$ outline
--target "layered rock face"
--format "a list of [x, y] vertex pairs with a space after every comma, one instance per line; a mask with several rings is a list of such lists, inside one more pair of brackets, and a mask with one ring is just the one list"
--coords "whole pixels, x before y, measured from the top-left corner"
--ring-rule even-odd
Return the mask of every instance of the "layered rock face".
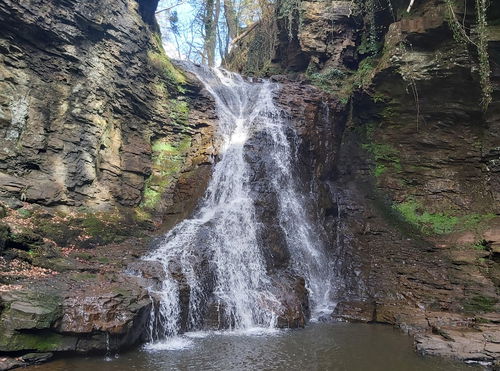
[[[160, 267], [139, 261], [147, 253], [151, 239], [189, 215], [206, 187], [219, 144], [213, 135], [216, 116], [212, 99], [193, 76], [172, 65], [163, 53], [153, 18], [156, 2], [124, 0], [117, 2], [59, 2], [39, 1], [7, 2], [0, 5], [0, 16], [2, 20], [1, 107], [0, 218], [1, 277], [0, 352], [113, 351], [147, 340], [151, 308], [158, 303], [146, 288], [161, 284], [164, 273]], [[287, 309], [279, 319], [279, 327], [297, 327], [305, 325], [309, 312], [305, 281], [291, 271], [283, 236], [276, 235], [275, 205], [271, 199], [263, 200], [258, 218], [267, 226], [260, 238], [266, 241], [266, 262], [279, 298]], [[292, 121], [301, 137], [310, 137], [313, 148], [319, 148], [315, 134], [326, 140], [332, 103], [319, 89], [292, 83], [282, 88], [294, 90], [294, 101], [280, 103], [293, 106]], [[255, 149], [256, 156], [248, 159], [255, 174], [254, 191], [267, 195], [265, 180], [259, 176], [266, 139], [256, 137], [247, 145]], [[306, 161], [297, 164], [305, 193], [315, 182], [310, 161], [334, 163], [309, 156]], [[218, 321], [216, 304], [207, 312], [206, 328], [225, 326]], [[190, 289], [180, 276], [182, 305], [187, 305]], [[313, 128], [307, 125], [322, 119], [325, 125]], [[302, 141], [295, 138], [294, 145], [303, 146]], [[314, 215], [316, 208], [311, 205], [309, 212]]]
[[157, 0], [92, 1], [23, 1], [3, 1], [0, 7], [0, 230], [0, 351], [87, 351], [124, 348], [145, 339], [151, 302], [146, 289], [152, 276], [140, 279], [124, 274], [128, 265], [146, 253], [151, 238], [190, 213], [203, 193], [209, 178], [217, 145], [213, 143], [215, 115], [213, 101], [194, 77], [175, 68], [164, 54], [154, 17]]
[[[401, 17], [407, 1], [391, 1], [391, 7], [373, 9], [372, 14], [348, 1], [301, 1], [300, 22], [278, 22], [278, 47], [267, 74], [280, 70], [294, 74], [273, 77], [284, 85], [276, 101], [287, 110], [296, 129], [297, 169], [303, 189], [317, 196], [307, 212], [319, 219], [335, 261], [338, 305], [333, 317], [358, 321], [374, 321], [397, 325], [414, 335], [421, 351], [469, 360], [492, 362], [500, 356], [498, 326], [500, 160], [498, 31], [491, 26], [488, 43], [494, 99], [485, 113], [480, 106], [481, 93], [475, 51], [455, 42], [446, 19], [447, 9], [442, 1], [417, 1], [411, 14]], [[87, 351], [123, 348], [145, 339], [149, 309], [153, 303], [145, 288], [161, 280], [162, 270], [136, 262], [146, 251], [155, 225], [166, 229], [189, 214], [206, 185], [217, 146], [213, 139], [214, 104], [195, 80], [174, 67], [163, 55], [153, 24], [155, 1], [23, 1], [0, 3], [1, 30], [0, 97], [0, 190], [2, 198], [0, 240], [2, 272], [0, 330], [0, 351]], [[266, 225], [266, 261], [268, 269], [290, 293], [288, 313], [280, 321], [282, 326], [302, 326], [308, 311], [304, 281], [288, 275], [289, 255], [277, 231], [272, 196], [262, 193], [268, 208], [259, 217]], [[257, 156], [248, 160], [256, 174], [255, 191], [266, 181], [257, 177], [261, 165]], [[492, 4], [489, 20], [499, 19], [497, 6]], [[122, 273], [126, 269], [142, 272], [142, 279]], [[217, 326], [215, 311], [206, 321]], [[185, 285], [180, 294], [186, 299], [190, 289]]]
[[[499, 9], [496, 4], [491, 4], [488, 11], [488, 49], [493, 100], [486, 111], [481, 108], [482, 95], [476, 48], [455, 41], [449, 19], [449, 8], [445, 2], [429, 0], [415, 3], [410, 14], [406, 14], [407, 1], [392, 1], [388, 3], [331, 1], [301, 1], [294, 22], [278, 21], [278, 44], [272, 63], [302, 81], [302, 85], [312, 83], [338, 99], [326, 135], [316, 135], [316, 129], [324, 126], [323, 121], [312, 117], [305, 121], [308, 130], [302, 131], [301, 157], [313, 159], [309, 163], [318, 182], [319, 212], [337, 259], [336, 265], [339, 279], [338, 300], [335, 316], [346, 319], [396, 324], [416, 337], [418, 348], [425, 352], [470, 360], [493, 362], [499, 357], [498, 338], [498, 263], [499, 195], [498, 150], [500, 143], [498, 108], [499, 96], [497, 22]], [[475, 8], [455, 9], [458, 18], [475, 27]], [[294, 100], [289, 93], [279, 99]], [[265, 75], [274, 71], [262, 70]]]
[[[3, 3], [0, 9], [2, 22], [1, 107], [1, 192], [5, 195], [48, 206], [58, 205], [81, 206], [104, 209], [114, 206], [138, 206], [142, 201], [146, 181], [156, 172], [154, 160], [158, 146], [167, 141], [184, 157], [191, 146], [207, 147], [207, 143], [199, 143], [201, 132], [205, 134], [211, 114], [195, 111], [203, 104], [193, 107], [188, 96], [197, 96], [200, 89], [172, 66], [161, 52], [160, 40], [152, 19], [153, 2], [121, 1], [112, 5], [105, 2], [63, 2], [23, 1]], [[207, 161], [210, 154], [199, 150], [194, 166]], [[150, 180], [149, 186], [154, 187], [154, 180]]]

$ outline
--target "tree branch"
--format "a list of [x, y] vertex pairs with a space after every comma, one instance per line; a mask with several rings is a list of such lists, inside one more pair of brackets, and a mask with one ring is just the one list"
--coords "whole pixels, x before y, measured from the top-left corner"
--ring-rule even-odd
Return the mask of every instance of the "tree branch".
[[242, 33], [231, 41], [231, 45], [234, 45], [246, 36], [259, 24], [260, 24], [260, 21], [257, 21], [251, 25]]
[[407, 9], [408, 14], [410, 12], [415, 0], [411, 0], [409, 5]]
[[155, 12], [155, 14], [158, 14], [163, 12], [168, 11], [174, 8], [187, 2], [187, 0], [182, 0], [180, 1], [176, 4], [172, 6], [165, 8]]

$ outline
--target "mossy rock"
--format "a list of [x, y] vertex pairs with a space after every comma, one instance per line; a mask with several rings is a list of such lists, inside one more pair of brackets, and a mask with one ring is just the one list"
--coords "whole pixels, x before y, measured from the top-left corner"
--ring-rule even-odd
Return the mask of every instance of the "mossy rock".
[[7, 332], [23, 330], [46, 329], [51, 327], [62, 315], [62, 300], [55, 291], [48, 292], [28, 291], [16, 291], [2, 296], [5, 308], [2, 313], [1, 318], [1, 323], [7, 328], [3, 329]]
[[445, 212], [439, 212], [433, 213], [428, 211], [425, 207], [415, 200], [409, 198], [407, 201], [395, 204], [393, 207], [399, 213], [403, 219], [426, 235], [441, 234], [447, 234], [459, 231], [477, 231], [481, 228], [485, 228], [487, 222], [496, 216], [492, 214], [481, 214], [455, 215]]
[[71, 223], [59, 223], [55, 222], [51, 219], [45, 218], [36, 218], [36, 220], [34, 232], [39, 234], [53, 241], [57, 244], [61, 246], [65, 246], [70, 244], [74, 242], [81, 232], [82, 231], [72, 227]]
[[0, 224], [0, 252], [4, 250], [7, 244], [7, 241], [10, 239], [11, 233], [9, 226], [4, 224]]
[[7, 208], [4, 206], [0, 204], [0, 219], [6, 217], [7, 215]]
[[44, 244], [43, 238], [38, 234], [27, 230], [20, 233], [11, 234], [6, 243], [6, 248], [12, 248], [27, 251], [33, 250], [33, 247], [40, 246]]
[[43, 331], [35, 333], [30, 333], [10, 332], [0, 331], [0, 351], [6, 352], [27, 351], [37, 351], [41, 352], [54, 351], [66, 351], [73, 350], [76, 344], [77, 339], [48, 331]]

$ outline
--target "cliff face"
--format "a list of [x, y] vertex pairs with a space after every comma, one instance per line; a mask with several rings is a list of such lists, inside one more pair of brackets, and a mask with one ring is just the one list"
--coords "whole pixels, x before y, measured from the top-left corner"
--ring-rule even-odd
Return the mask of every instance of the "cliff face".
[[[143, 200], [144, 185], [156, 171], [154, 161], [158, 146], [167, 142], [185, 153], [191, 146], [192, 138], [206, 130], [207, 118], [197, 112], [187, 119], [191, 110], [189, 96], [198, 95], [200, 88], [186, 81], [186, 77], [173, 66], [162, 53], [159, 37], [152, 18], [155, 6], [152, 1], [122, 1], [112, 4], [105, 2], [80, 2], [8, 1], [1, 4], [0, 15], [2, 21], [1, 108], [1, 160], [0, 189], [5, 196], [11, 196], [43, 205], [87, 206], [97, 210], [116, 206], [137, 207]], [[147, 184], [153, 187], [154, 179]]]
[[[481, 107], [481, 89], [475, 49], [454, 42], [443, 1], [417, 1], [410, 15], [404, 13], [407, 1], [391, 1], [391, 7], [355, 8], [352, 1], [301, 1], [299, 18], [287, 24], [282, 18], [268, 25], [278, 37], [276, 51], [260, 55], [258, 62], [245, 60], [257, 54], [236, 48], [229, 64], [243, 71], [272, 75], [280, 71], [286, 74], [272, 77], [283, 84], [277, 103], [287, 108], [297, 131], [297, 173], [317, 197], [318, 210], [307, 210], [320, 218], [338, 271], [336, 318], [396, 324], [415, 336], [422, 351], [470, 360], [492, 361], [499, 356], [498, 323], [500, 171], [500, 52], [497, 26], [488, 30], [493, 100], [485, 112]], [[123, 348], [143, 339], [152, 301], [144, 288], [159, 282], [161, 270], [138, 262], [152, 236], [188, 215], [205, 189], [218, 144], [213, 141], [214, 104], [195, 79], [172, 65], [162, 52], [154, 20], [155, 0], [84, 1], [6, 0], [0, 4], [0, 222], [1, 279], [0, 351], [90, 351]], [[269, 251], [265, 252], [269, 271], [287, 267], [287, 251], [273, 231], [274, 214], [258, 215], [267, 226]], [[307, 308], [288, 314], [293, 324], [302, 325]], [[490, 24], [500, 17], [497, 4], [490, 5]], [[258, 172], [259, 157], [247, 159]], [[123, 274], [123, 270], [143, 272], [139, 277]], [[251, 39], [244, 39], [239, 48], [251, 47]], [[467, 22], [473, 23], [473, 10], [469, 9]], [[300, 281], [301, 296], [307, 296]]]
[[216, 146], [213, 142], [214, 105], [197, 80], [173, 66], [164, 54], [154, 17], [157, 1], [146, 0], [94, 1], [23, 1], [2, 1], [0, 12], [0, 285], [0, 351], [88, 351], [121, 348], [131, 345], [144, 337], [151, 301], [145, 288], [150, 282], [124, 274], [124, 269], [146, 252], [151, 237], [189, 214], [202, 194], [209, 178]]
[[[456, 42], [450, 23], [448, 4], [442, 1], [429, 0], [415, 3], [411, 13], [406, 13], [407, 1], [376, 2], [324, 1], [301, 1], [293, 22], [277, 21], [277, 47], [269, 62], [272, 68], [257, 70], [257, 74], [269, 75], [281, 71], [304, 85], [313, 83], [337, 100], [328, 129], [317, 139], [315, 132], [326, 124], [314, 117], [306, 121], [301, 156], [312, 159], [309, 163], [319, 183], [320, 212], [332, 247], [336, 252], [339, 277], [338, 304], [335, 315], [343, 319], [383, 322], [397, 325], [415, 336], [418, 348], [425, 352], [472, 360], [494, 361], [500, 355], [496, 335], [498, 331], [499, 246], [500, 174], [498, 170], [500, 137], [499, 101], [500, 85], [498, 65], [498, 5], [491, 3], [488, 12], [487, 46], [491, 71], [492, 102], [486, 111], [482, 106], [482, 89], [476, 47]], [[474, 28], [476, 9], [454, 9], [458, 17]], [[231, 66], [248, 71], [249, 62], [241, 59], [237, 48], [226, 62]], [[278, 99], [292, 102], [301, 96], [287, 93]], [[252, 45], [251, 35], [239, 47], [245, 49]], [[298, 119], [304, 112], [294, 112]]]

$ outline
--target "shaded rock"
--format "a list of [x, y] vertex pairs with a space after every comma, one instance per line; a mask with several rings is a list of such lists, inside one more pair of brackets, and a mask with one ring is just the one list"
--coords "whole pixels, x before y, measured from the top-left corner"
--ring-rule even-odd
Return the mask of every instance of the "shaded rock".
[[0, 359], [0, 370], [5, 371], [24, 366], [26, 365], [24, 362], [16, 358], [7, 357], [3, 357], [1, 358]]
[[35, 364], [42, 363], [47, 361], [53, 357], [53, 353], [29, 353], [22, 356], [21, 355], [21, 359], [25, 362], [29, 364]]

